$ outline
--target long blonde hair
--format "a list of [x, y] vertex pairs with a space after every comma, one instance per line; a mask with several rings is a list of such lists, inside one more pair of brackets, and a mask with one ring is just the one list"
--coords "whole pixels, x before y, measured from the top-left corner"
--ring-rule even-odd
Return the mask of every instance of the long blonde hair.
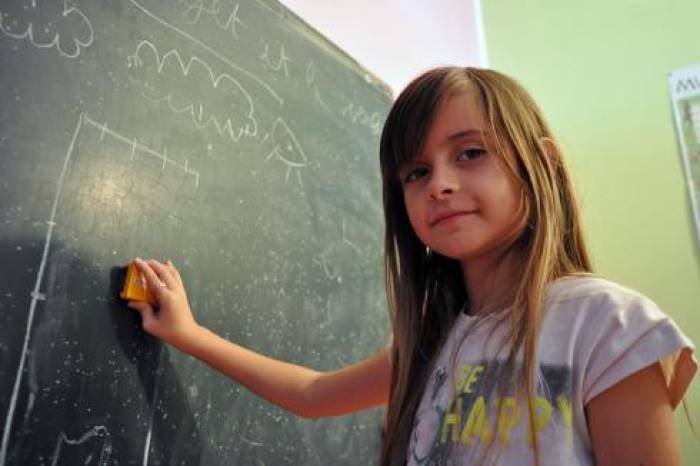
[[[527, 227], [513, 245], [522, 251], [521, 273], [513, 294], [508, 337], [509, 351], [501, 377], [517, 378], [524, 385], [530, 431], [535, 432], [534, 384], [536, 352], [541, 309], [547, 285], [560, 276], [590, 272], [591, 266], [581, 230], [578, 206], [566, 168], [540, 110], [529, 95], [516, 81], [496, 71], [476, 68], [442, 67], [428, 71], [411, 82], [394, 103], [385, 123], [380, 145], [385, 223], [385, 278], [388, 303], [393, 333], [392, 369], [389, 401], [385, 421], [380, 465], [384, 466], [405, 465], [414, 418], [428, 380], [431, 365], [465, 303], [469, 301], [459, 262], [430, 251], [416, 236], [409, 222], [398, 172], [401, 166], [422, 150], [439, 105], [448, 97], [460, 92], [475, 91], [485, 116], [486, 130], [493, 137], [493, 151], [520, 186], [524, 194]], [[516, 361], [519, 351], [523, 356], [523, 370], [517, 370]], [[535, 460], [539, 463], [537, 446], [535, 438]]]

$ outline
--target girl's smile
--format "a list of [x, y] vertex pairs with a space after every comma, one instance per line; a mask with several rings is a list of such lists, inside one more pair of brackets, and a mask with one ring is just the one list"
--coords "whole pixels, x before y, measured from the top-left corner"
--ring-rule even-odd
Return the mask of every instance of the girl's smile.
[[448, 226], [453, 224], [460, 220], [478, 213], [477, 210], [451, 210], [439, 211], [436, 213], [434, 219], [430, 223], [431, 227], [439, 226]]

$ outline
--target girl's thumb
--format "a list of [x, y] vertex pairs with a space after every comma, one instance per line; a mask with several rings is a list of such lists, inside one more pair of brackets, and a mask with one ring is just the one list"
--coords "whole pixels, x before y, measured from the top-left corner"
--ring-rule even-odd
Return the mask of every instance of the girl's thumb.
[[127, 306], [137, 311], [141, 314], [143, 328], [146, 329], [150, 327], [155, 318], [154, 313], [153, 307], [149, 304], [145, 302], [133, 301], [127, 302]]

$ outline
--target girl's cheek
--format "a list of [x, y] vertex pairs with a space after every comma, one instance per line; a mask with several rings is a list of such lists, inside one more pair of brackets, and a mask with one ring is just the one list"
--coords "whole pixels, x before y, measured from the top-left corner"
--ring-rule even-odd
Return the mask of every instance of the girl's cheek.
[[407, 207], [407, 212], [408, 218], [410, 225], [414, 232], [418, 235], [421, 240], [420, 235], [421, 228], [420, 227], [420, 220], [417, 214], [414, 209], [409, 208]]

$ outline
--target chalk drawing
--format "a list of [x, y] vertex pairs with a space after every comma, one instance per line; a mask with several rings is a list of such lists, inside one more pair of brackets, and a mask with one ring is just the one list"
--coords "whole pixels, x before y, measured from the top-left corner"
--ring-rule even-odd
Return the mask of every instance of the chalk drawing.
[[137, 155], [141, 155], [157, 159], [162, 163], [162, 169], [164, 170], [169, 167], [183, 172], [191, 178], [196, 187], [199, 187], [200, 176], [199, 172], [192, 170], [189, 166], [189, 161], [186, 159], [183, 165], [174, 160], [167, 157], [167, 148], [161, 152], [151, 149], [141, 144], [134, 138], [129, 138], [119, 133], [108, 128], [106, 123], [100, 124], [83, 113], [80, 119], [83, 125], [89, 125], [100, 131], [101, 137], [101, 141], [105, 134], [129, 146], [130, 160], [135, 160]]
[[[46, 235], [41, 259], [36, 276], [34, 287], [30, 294], [31, 298], [22, 347], [5, 420], [0, 447], [0, 466], [5, 466], [11, 429], [18, 401], [19, 390], [26, 364], [31, 333], [34, 323], [36, 309], [38, 302], [46, 299], [45, 294], [41, 291], [54, 229], [57, 225], [56, 218], [63, 187], [73, 154], [76, 142], [84, 128], [91, 127], [99, 131], [100, 137], [108, 135], [125, 144], [129, 149], [130, 153], [143, 154], [150, 157], [164, 158], [162, 154], [140, 144], [135, 140], [122, 135], [108, 128], [106, 124], [100, 124], [82, 113], [79, 118], [70, 141], [59, 177], [53, 201]], [[185, 166], [184, 171], [193, 178], [197, 187], [199, 182], [199, 174]], [[57, 446], [60, 454], [60, 444], [73, 442], [64, 436], [60, 437]], [[171, 159], [167, 159], [167, 163], [177, 168], [184, 169]], [[155, 391], [151, 397], [155, 404]], [[94, 431], [98, 433], [103, 431]]]
[[328, 326], [335, 320], [336, 320], [335, 315], [333, 311], [333, 295], [329, 294], [326, 298], [326, 302], [325, 311], [323, 314], [324, 319], [318, 323], [318, 327], [323, 330]]
[[329, 107], [322, 98], [318, 87], [316, 79], [317, 69], [316, 64], [311, 60], [306, 67], [306, 82], [307, 88], [311, 90], [313, 94], [314, 98], [323, 108], [328, 109]]
[[[103, 442], [100, 451], [97, 466], [111, 466], [110, 458], [112, 451], [111, 436], [108, 430], [103, 426], [95, 426], [86, 432], [80, 437], [74, 440], [67, 437], [63, 432], [59, 433], [54, 451], [52, 457], [51, 466], [56, 466], [60, 457], [63, 445], [79, 445], [85, 443], [95, 437], [103, 437]], [[82, 464], [90, 464], [92, 460], [92, 456], [88, 456]]]
[[342, 283], [342, 278], [341, 274], [333, 271], [333, 267], [334, 259], [340, 259], [343, 250], [346, 246], [353, 250], [358, 256], [363, 257], [362, 249], [354, 242], [348, 238], [346, 224], [346, 220], [343, 216], [341, 220], [341, 225], [340, 240], [326, 246], [312, 261], [320, 267], [326, 277], [330, 280]]
[[[36, 1], [32, 1], [29, 8], [25, 8], [23, 12], [34, 16], [31, 21], [13, 16], [10, 12], [0, 9], [0, 32], [10, 38], [21, 40], [27, 39], [34, 47], [49, 49], [55, 47], [59, 54], [67, 58], [73, 58], [78, 57], [83, 49], [92, 45], [94, 38], [93, 27], [86, 15], [78, 8], [74, 6], [69, 6], [68, 0], [64, 0], [61, 11], [55, 14], [46, 11], [56, 7], [55, 2], [45, 2], [39, 7]], [[74, 19], [83, 26], [80, 37], [71, 37], [66, 39], [61, 37], [61, 32], [51, 30], [52, 25], [57, 25], [69, 23]], [[48, 37], [43, 40], [37, 37], [36, 30], [44, 31], [40, 35]], [[19, 24], [26, 22], [23, 32], [15, 32], [23, 27]], [[66, 27], [67, 31], [73, 32], [78, 28], [72, 27]]]
[[276, 159], [286, 165], [287, 169], [285, 179], [287, 183], [291, 174], [295, 170], [298, 183], [302, 187], [301, 169], [307, 166], [307, 158], [303, 149], [299, 143], [296, 136], [283, 119], [277, 118], [274, 122], [270, 132], [264, 139], [271, 138], [274, 145], [266, 160]]
[[243, 441], [243, 442], [255, 447], [260, 447], [264, 446], [264, 443], [251, 440], [247, 439], [245, 436], [245, 434], [244, 434], [240, 436], [240, 440]]
[[254, 447], [261, 447], [265, 445], [265, 443], [251, 438], [256, 432], [260, 432], [261, 428], [260, 424], [254, 419], [248, 418], [245, 428], [239, 438], [245, 443]]
[[[185, 61], [177, 49], [171, 49], [161, 55], [154, 43], [143, 39], [137, 46], [133, 54], [127, 57], [127, 66], [132, 69], [134, 76], [129, 80], [141, 85], [141, 94], [151, 101], [164, 103], [175, 113], [188, 115], [197, 129], [212, 128], [220, 135], [225, 136], [236, 143], [244, 136], [255, 137], [258, 133], [258, 124], [254, 115], [255, 107], [252, 96], [234, 77], [227, 73], [216, 74], [209, 64], [197, 56], [193, 56]], [[209, 98], [207, 103], [198, 100], [187, 102], [192, 97], [188, 94], [181, 97], [175, 95], [176, 89], [162, 89], [173, 85], [166, 84], [163, 75], [166, 66], [169, 71], [174, 67], [182, 77], [199, 76], [204, 76], [208, 83], [209, 89], [216, 92]], [[241, 111], [222, 117], [208, 114], [207, 108], [221, 102], [222, 97], [228, 97], [234, 100], [230, 107], [236, 107], [236, 101], [240, 102]], [[194, 82], [191, 87], [198, 89], [203, 87]], [[243, 121], [239, 123], [234, 122], [242, 117]], [[190, 78], [196, 81], [196, 77]]]
[[275, 72], [282, 71], [286, 79], [290, 77], [290, 76], [288, 63], [292, 61], [291, 58], [286, 55], [284, 44], [280, 45], [279, 58], [276, 63], [270, 58], [269, 49], [269, 44], [265, 42], [263, 53], [259, 57], [263, 62], [263, 67], [268, 70], [275, 71]]
[[217, 26], [225, 31], [230, 29], [233, 38], [238, 40], [238, 35], [236, 29], [237, 25], [244, 26], [246, 25], [238, 16], [239, 4], [235, 4], [231, 12], [225, 20], [221, 20], [222, 7], [220, 0], [212, 0], [211, 5], [207, 7], [204, 0], [180, 0], [180, 3], [184, 3], [186, 8], [183, 14], [184, 21], [189, 24], [197, 24], [200, 20], [203, 13], [211, 16]]
[[348, 239], [346, 233], [346, 221], [344, 217], [343, 217], [341, 225], [341, 233], [342, 243], [343, 243], [349, 246], [360, 256], [362, 256], [362, 252], [358, 245]]
[[158, 362], [154, 384], [151, 395], [150, 408], [147, 433], [146, 436], [143, 454], [142, 466], [147, 466], [148, 462], [148, 457], [150, 450], [151, 441], [152, 437], [153, 425], [157, 403], [157, 398], [159, 382], [162, 375], [161, 362], [163, 353], [162, 345], [159, 347]]
[[56, 215], [59, 197], [65, 176], [75, 143], [82, 125], [82, 116], [77, 124], [72, 137], [59, 179], [56, 194], [54, 198], [50, 219], [47, 223], [48, 227], [47, 233], [40, 264], [35, 283], [29, 310], [22, 349], [14, 383], [4, 427], [2, 441], [0, 445], [0, 466], [4, 466], [7, 453], [7, 449], [14, 412], [16, 408], [19, 388], [26, 360], [31, 330], [33, 323], [36, 306], [39, 300], [37, 297], [40, 293], [41, 286], [48, 255], [49, 247], [54, 228], [56, 224], [54, 220]]
[[329, 266], [327, 256], [328, 251], [325, 251], [318, 255], [318, 258], [313, 258], [312, 261], [320, 267], [326, 277], [330, 280], [334, 281], [338, 281], [339, 275], [333, 273]]
[[274, 91], [274, 89], [263, 80], [251, 72], [243, 68], [232, 61], [203, 42], [154, 14], [136, 0], [128, 0], [132, 5], [151, 18], [162, 25], [182, 36], [201, 47], [226, 64], [235, 70], [241, 73], [255, 82], [269, 93], [280, 105], [284, 104], [284, 100]]

